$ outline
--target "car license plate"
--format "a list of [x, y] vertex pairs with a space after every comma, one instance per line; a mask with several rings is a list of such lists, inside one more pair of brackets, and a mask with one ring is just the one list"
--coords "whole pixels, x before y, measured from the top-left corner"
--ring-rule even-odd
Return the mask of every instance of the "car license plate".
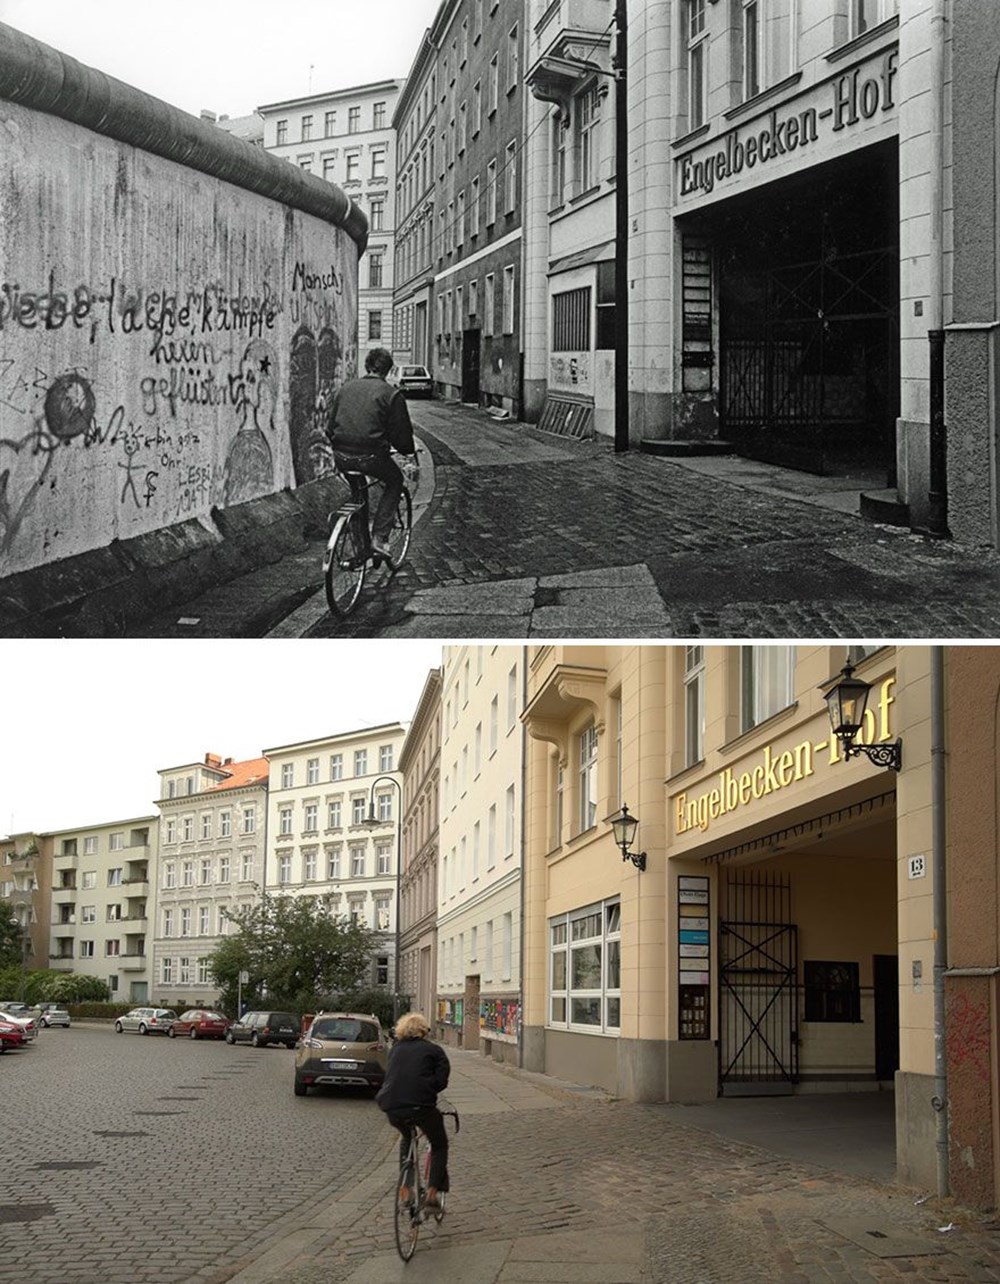
[[324, 1063], [330, 1066], [332, 1070], [353, 1071], [360, 1069], [360, 1065], [356, 1061], [334, 1060], [325, 1060]]

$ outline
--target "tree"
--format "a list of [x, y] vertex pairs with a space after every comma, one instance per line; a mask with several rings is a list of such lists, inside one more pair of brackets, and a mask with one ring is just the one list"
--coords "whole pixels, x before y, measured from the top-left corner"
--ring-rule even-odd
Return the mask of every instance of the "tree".
[[16, 919], [13, 907], [9, 902], [0, 901], [0, 968], [21, 966], [23, 959], [23, 951], [25, 936], [23, 929]]
[[210, 957], [209, 969], [220, 990], [220, 1006], [236, 1011], [239, 972], [247, 971], [250, 980], [242, 987], [244, 1003], [255, 1005], [264, 1002], [275, 1008], [285, 1008], [300, 1013], [314, 1009], [319, 995], [357, 989], [368, 972], [379, 935], [363, 926], [335, 913], [330, 896], [265, 895], [260, 903], [228, 914], [238, 930], [219, 945]]

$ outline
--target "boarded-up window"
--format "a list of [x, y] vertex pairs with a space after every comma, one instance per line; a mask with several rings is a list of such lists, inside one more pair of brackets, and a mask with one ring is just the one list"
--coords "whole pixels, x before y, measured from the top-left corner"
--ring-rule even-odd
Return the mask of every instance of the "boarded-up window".
[[583, 287], [553, 296], [553, 351], [590, 351], [591, 287]]

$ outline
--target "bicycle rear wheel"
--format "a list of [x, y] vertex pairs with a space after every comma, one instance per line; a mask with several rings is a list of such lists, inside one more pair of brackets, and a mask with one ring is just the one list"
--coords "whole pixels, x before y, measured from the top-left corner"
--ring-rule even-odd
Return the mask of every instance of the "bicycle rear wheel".
[[329, 609], [335, 616], [346, 617], [353, 611], [363, 586], [366, 572], [366, 552], [363, 542], [359, 537], [359, 525], [356, 514], [343, 513], [336, 520], [328, 542], [324, 558], [324, 582]]
[[391, 570], [396, 571], [405, 559], [410, 544], [412, 529], [412, 501], [408, 489], [404, 487], [397, 505], [388, 539], [388, 543], [391, 550]]
[[[412, 1165], [412, 1175], [408, 1162], [402, 1165], [394, 1195], [394, 1225], [397, 1250], [403, 1261], [409, 1261], [415, 1252], [421, 1223], [420, 1205], [421, 1201], [420, 1176], [420, 1167], [418, 1162]], [[405, 1185], [410, 1189], [410, 1199], [404, 1202], [399, 1195], [399, 1189]], [[415, 1154], [415, 1145], [410, 1151], [411, 1159]]]

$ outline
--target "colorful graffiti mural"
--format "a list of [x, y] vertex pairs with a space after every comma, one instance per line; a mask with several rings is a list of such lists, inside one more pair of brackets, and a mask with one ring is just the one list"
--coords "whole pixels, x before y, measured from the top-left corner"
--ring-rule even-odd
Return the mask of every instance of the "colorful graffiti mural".
[[515, 1000], [480, 999], [479, 1024], [481, 1034], [487, 1037], [500, 1036], [517, 1039], [520, 1033], [521, 1011], [519, 1002]]

